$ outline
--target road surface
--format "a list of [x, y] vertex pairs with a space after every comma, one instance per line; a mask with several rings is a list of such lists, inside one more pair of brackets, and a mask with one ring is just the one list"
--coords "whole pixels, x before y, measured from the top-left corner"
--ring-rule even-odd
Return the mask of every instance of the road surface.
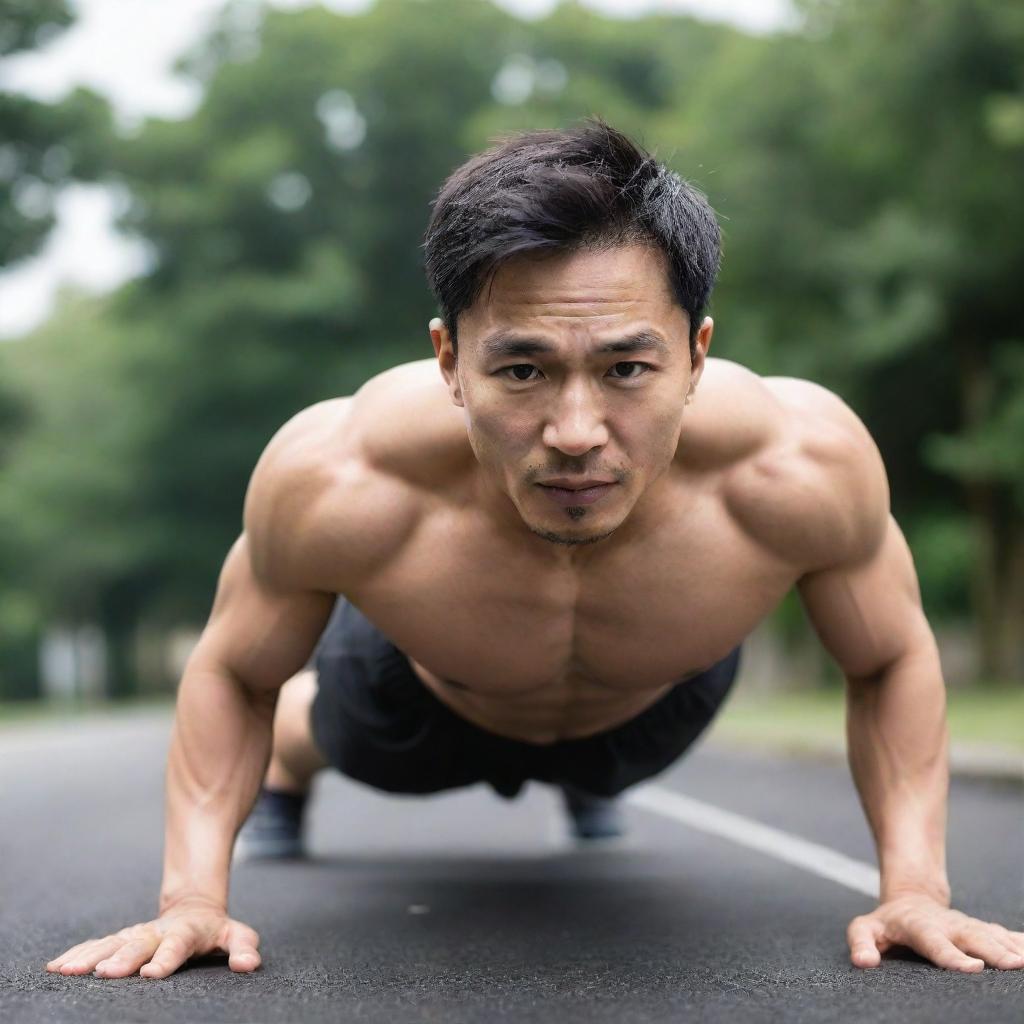
[[[162, 842], [162, 778], [171, 720], [166, 711], [147, 711], [63, 724], [34, 724], [0, 730], [0, 1019], [7, 1021], [249, 1021], [496, 1022], [827, 1021], [1021, 1021], [1024, 1017], [1024, 971], [960, 974], [942, 971], [910, 953], [886, 956], [880, 969], [863, 971], [850, 965], [844, 931], [850, 918], [871, 908], [872, 842], [847, 771], [841, 764], [724, 749], [712, 736], [650, 786], [630, 791], [630, 842], [618, 850], [576, 852], [565, 838], [559, 803], [550, 788], [532, 783], [516, 801], [506, 803], [482, 786], [426, 798], [387, 796], [331, 773], [318, 779], [311, 809], [311, 862], [241, 865], [234, 871], [230, 912], [261, 932], [262, 969], [236, 976], [221, 957], [193, 962], [168, 979], [65, 977], [45, 973], [44, 964], [71, 945], [155, 916]], [[956, 907], [976, 916], [1024, 929], [1024, 803], [1020, 786], [955, 779], [950, 804], [949, 869]]]

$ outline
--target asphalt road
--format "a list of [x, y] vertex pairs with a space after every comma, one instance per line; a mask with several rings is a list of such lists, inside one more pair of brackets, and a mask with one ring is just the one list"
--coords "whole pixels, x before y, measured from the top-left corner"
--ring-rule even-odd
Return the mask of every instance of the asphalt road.
[[[881, 968], [865, 972], [850, 965], [845, 939], [847, 921], [874, 906], [870, 897], [792, 863], [636, 805], [628, 806], [631, 842], [619, 850], [577, 852], [565, 841], [559, 805], [549, 788], [534, 783], [513, 803], [482, 787], [426, 798], [389, 797], [333, 774], [319, 779], [312, 810], [310, 863], [241, 865], [233, 875], [231, 912], [261, 932], [262, 969], [238, 976], [216, 957], [189, 964], [169, 979], [64, 977], [47, 973], [43, 965], [70, 945], [155, 916], [162, 841], [162, 774], [171, 720], [165, 712], [64, 725], [36, 725], [0, 731], [0, 1018], [4, 1021], [445, 1021], [659, 1022], [664, 1021], [983, 1021], [989, 1024], [1024, 1021], [1024, 971], [963, 974], [941, 971], [911, 953], [886, 955]], [[840, 764], [723, 750], [712, 738], [658, 779], [656, 787], [722, 808], [872, 864], [872, 844], [847, 771]], [[955, 905], [969, 914], [1024, 929], [1024, 792], [1017, 786], [956, 779], [951, 796], [948, 861]]]

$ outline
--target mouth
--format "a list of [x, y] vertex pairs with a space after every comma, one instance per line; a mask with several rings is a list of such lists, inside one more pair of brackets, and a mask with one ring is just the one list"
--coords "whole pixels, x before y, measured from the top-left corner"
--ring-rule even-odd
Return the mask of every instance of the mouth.
[[580, 490], [600, 485], [613, 484], [615, 480], [607, 480], [600, 478], [551, 478], [550, 480], [538, 482], [542, 486], [550, 486], [570, 490]]
[[573, 488], [544, 484], [537, 485], [554, 501], [563, 507], [575, 505], [589, 505], [601, 499], [615, 486], [615, 482], [609, 482]]

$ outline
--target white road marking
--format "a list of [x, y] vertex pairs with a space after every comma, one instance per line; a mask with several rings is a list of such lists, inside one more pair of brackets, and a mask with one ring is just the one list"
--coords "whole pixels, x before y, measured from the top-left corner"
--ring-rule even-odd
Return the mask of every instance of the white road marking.
[[630, 804], [758, 851], [838, 883], [852, 890], [879, 899], [880, 877], [877, 868], [821, 845], [789, 834], [743, 816], [685, 796], [660, 786], [644, 786], [631, 791], [625, 798]]

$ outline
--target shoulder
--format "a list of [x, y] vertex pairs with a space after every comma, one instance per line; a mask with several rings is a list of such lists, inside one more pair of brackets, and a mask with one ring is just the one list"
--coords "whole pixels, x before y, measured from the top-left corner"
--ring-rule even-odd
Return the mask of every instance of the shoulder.
[[737, 467], [729, 480], [728, 497], [730, 510], [751, 536], [804, 572], [841, 562], [855, 562], [868, 557], [882, 540], [889, 516], [889, 487], [883, 460], [866, 426], [842, 398], [816, 382], [791, 377], [761, 377], [776, 406], [775, 428], [767, 436], [763, 447]]
[[407, 489], [374, 466], [367, 452], [367, 411], [357, 394], [323, 401], [300, 410], [279, 428], [264, 449], [254, 469], [245, 495], [243, 517], [255, 574], [269, 583], [286, 589], [315, 589], [338, 593], [394, 552], [413, 525], [416, 510]]
[[352, 420], [358, 425], [366, 461], [378, 472], [390, 478], [426, 503], [433, 496], [450, 493], [457, 480], [475, 468], [476, 460], [470, 445], [464, 411], [452, 403], [436, 359], [430, 358], [397, 365], [370, 379], [356, 394]]

